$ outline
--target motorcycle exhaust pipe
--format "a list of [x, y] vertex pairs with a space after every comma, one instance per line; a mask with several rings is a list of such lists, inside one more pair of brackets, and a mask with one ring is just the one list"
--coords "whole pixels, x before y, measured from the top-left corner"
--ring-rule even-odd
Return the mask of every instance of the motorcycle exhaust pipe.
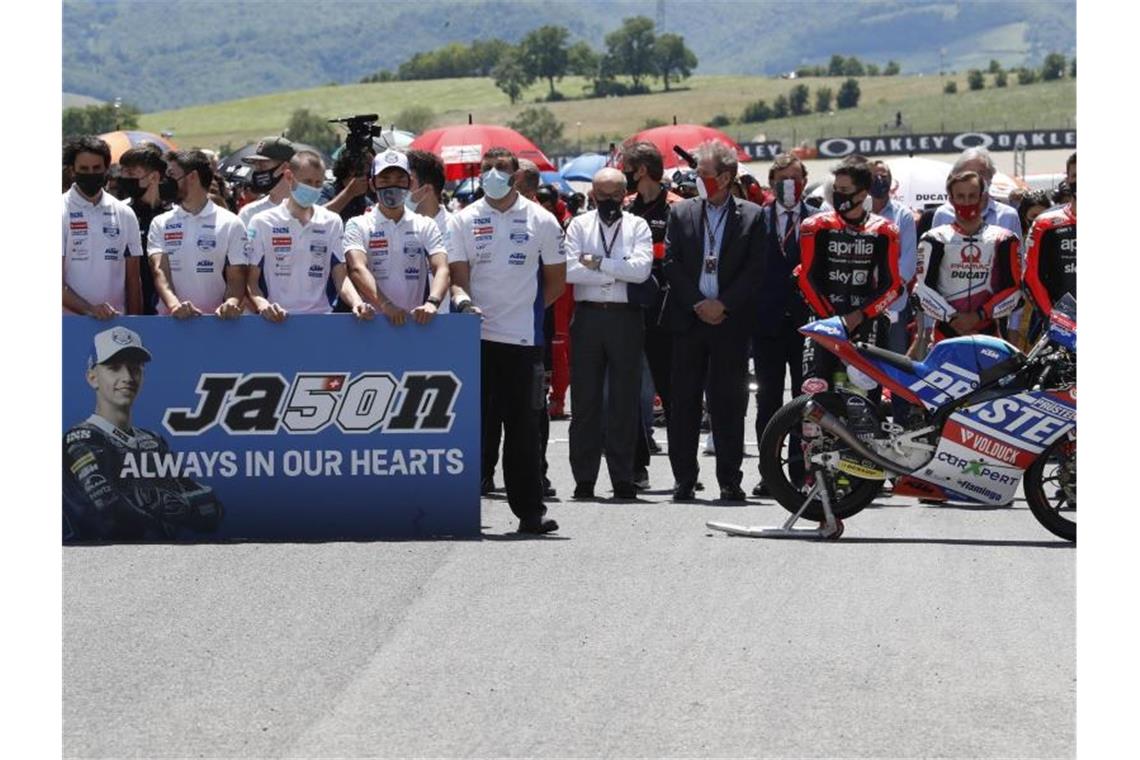
[[908, 475], [913, 468], [905, 468], [883, 457], [871, 449], [853, 433], [834, 415], [829, 412], [821, 405], [812, 400], [808, 402], [805, 408], [805, 417], [816, 423], [823, 429], [838, 438], [851, 448], [856, 454], [872, 462], [885, 471], [895, 475]]

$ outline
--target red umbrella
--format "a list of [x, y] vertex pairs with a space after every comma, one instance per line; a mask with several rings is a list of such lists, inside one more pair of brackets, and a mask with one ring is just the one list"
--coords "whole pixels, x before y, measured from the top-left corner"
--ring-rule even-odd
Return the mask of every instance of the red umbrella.
[[691, 153], [702, 143], [709, 140], [715, 140], [723, 143], [736, 150], [738, 162], [747, 162], [753, 159], [733, 140], [721, 131], [710, 127], [692, 124], [679, 124], [651, 128], [638, 133], [627, 139], [623, 145], [639, 141], [647, 141], [657, 146], [663, 158], [664, 168], [669, 169], [682, 166], [683, 162], [673, 150], [675, 145]]
[[124, 152], [145, 142], [153, 143], [164, 152], [178, 149], [177, 145], [171, 141], [158, 135], [141, 131], [128, 130], [105, 133], [98, 136], [107, 142], [111, 150], [113, 164], [117, 163]]
[[415, 138], [408, 148], [425, 150], [439, 156], [445, 165], [446, 180], [458, 180], [479, 174], [481, 157], [489, 148], [502, 147], [509, 149], [518, 157], [532, 160], [540, 171], [557, 171], [555, 167], [536, 145], [513, 129], [495, 125], [470, 124], [446, 127], [430, 130]]

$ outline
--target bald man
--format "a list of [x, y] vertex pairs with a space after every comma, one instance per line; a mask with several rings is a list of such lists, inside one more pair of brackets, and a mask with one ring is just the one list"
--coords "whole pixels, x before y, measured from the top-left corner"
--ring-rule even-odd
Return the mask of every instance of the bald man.
[[[573, 219], [566, 230], [567, 283], [574, 284], [575, 314], [570, 328], [572, 414], [569, 434], [570, 462], [576, 484], [574, 498], [592, 500], [603, 447], [615, 499], [635, 499], [634, 460], [639, 422], [639, 402], [644, 321], [641, 307], [629, 301], [627, 284], [644, 282], [649, 276], [653, 259], [651, 231], [644, 219], [621, 210], [626, 190], [625, 176], [615, 168], [602, 168], [592, 179], [596, 209]], [[603, 387], [608, 384], [608, 399], [603, 410]], [[605, 416], [604, 444], [602, 427], [603, 411]]]

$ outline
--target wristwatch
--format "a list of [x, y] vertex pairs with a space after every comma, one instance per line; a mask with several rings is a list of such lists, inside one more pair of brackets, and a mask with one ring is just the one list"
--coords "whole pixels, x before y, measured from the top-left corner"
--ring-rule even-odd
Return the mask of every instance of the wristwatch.
[[429, 295], [425, 302], [431, 304], [437, 308], [441, 305], [442, 299], [437, 297], [433, 295]]

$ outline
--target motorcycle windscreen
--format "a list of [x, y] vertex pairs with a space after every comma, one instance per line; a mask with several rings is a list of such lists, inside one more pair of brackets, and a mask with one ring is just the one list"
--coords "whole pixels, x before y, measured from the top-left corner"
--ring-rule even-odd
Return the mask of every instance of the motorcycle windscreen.
[[1054, 305], [1050, 316], [1049, 337], [1051, 341], [1076, 353], [1076, 299], [1069, 293], [1065, 293]]

